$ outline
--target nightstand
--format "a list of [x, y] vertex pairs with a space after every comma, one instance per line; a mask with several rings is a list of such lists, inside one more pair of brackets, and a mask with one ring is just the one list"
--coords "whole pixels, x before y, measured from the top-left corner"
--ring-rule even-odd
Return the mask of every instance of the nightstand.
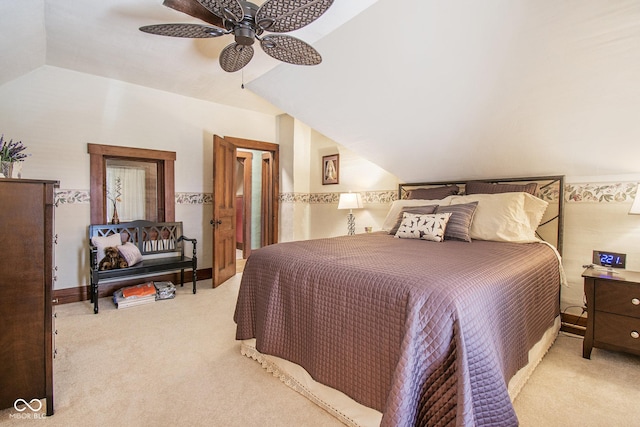
[[587, 327], [583, 344], [583, 358], [589, 358], [593, 347], [625, 352], [640, 355], [640, 272], [624, 271], [610, 273], [592, 268], [588, 268], [582, 273], [587, 304]]

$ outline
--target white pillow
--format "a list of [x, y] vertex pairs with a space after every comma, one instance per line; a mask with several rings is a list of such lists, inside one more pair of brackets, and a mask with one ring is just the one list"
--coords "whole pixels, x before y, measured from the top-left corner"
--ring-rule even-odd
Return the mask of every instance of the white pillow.
[[525, 200], [524, 199], [525, 210], [530, 220], [531, 226], [534, 227], [534, 231], [537, 229], [541, 222], [549, 203], [537, 197], [525, 192], [523, 193]]
[[486, 194], [477, 194], [462, 196], [452, 196], [451, 205], [467, 203], [477, 201], [478, 205], [471, 226], [469, 234], [472, 239], [523, 243], [539, 241], [535, 234], [537, 228], [549, 203], [525, 192], [510, 192], [508, 193]]
[[405, 207], [428, 206], [432, 205], [449, 206], [452, 197], [457, 197], [455, 196], [449, 196], [443, 199], [433, 200], [408, 199], [398, 200], [393, 202], [382, 225], [382, 230], [388, 232], [397, 224], [398, 216]]
[[116, 247], [122, 244], [121, 235], [118, 233], [107, 236], [95, 236], [91, 238], [92, 244], [97, 247], [97, 261], [98, 263], [104, 258], [105, 254], [104, 249], [108, 247]]
[[127, 262], [128, 266], [132, 266], [142, 261], [143, 260], [142, 255], [140, 251], [136, 245], [130, 242], [126, 242], [122, 245], [117, 246], [118, 251]]
[[419, 239], [437, 242], [442, 242], [444, 239], [445, 230], [452, 213], [426, 214], [413, 214], [405, 212], [403, 215], [403, 219], [399, 228], [395, 235], [398, 238]]

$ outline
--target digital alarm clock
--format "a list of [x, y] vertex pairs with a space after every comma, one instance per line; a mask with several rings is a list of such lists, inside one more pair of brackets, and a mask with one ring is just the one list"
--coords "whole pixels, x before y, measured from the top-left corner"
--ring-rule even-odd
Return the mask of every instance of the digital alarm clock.
[[593, 257], [592, 261], [594, 265], [608, 268], [613, 269], [624, 269], [626, 266], [626, 254], [604, 251], [599, 251], [593, 250]]

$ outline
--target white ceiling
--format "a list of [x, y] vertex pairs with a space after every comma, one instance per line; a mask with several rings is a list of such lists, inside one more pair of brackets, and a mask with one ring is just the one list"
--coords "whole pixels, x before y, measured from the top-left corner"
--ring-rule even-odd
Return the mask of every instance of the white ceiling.
[[[139, 26], [158, 23], [200, 21], [163, 6], [161, 0], [0, 0], [0, 85], [45, 64], [97, 75], [273, 115], [285, 112], [407, 181], [544, 174], [593, 175], [638, 173], [640, 169], [640, 29], [640, 0], [423, 0], [403, 3], [396, 0], [338, 0], [319, 20], [292, 34], [312, 44], [323, 55], [323, 63], [312, 68], [279, 63], [259, 50], [243, 73], [225, 73], [217, 63], [220, 50], [231, 41], [228, 37], [201, 40], [181, 39], [151, 35], [138, 31]], [[239, 89], [243, 79], [248, 89]]]
[[[241, 108], [273, 114], [283, 113], [278, 108], [247, 90], [241, 90], [242, 81], [248, 82], [281, 63], [263, 53], [257, 46], [255, 56], [243, 72], [229, 73], [222, 71], [218, 63], [219, 52], [233, 40], [231, 36], [209, 39], [185, 39], [152, 35], [137, 30], [144, 25], [167, 23], [204, 23], [198, 19], [164, 6], [160, 0], [0, 0], [0, 21], [3, 29], [0, 34], [0, 85], [12, 79], [45, 64], [110, 78]], [[300, 38], [311, 44], [371, 4], [376, 0], [337, 0], [331, 8], [310, 26], [289, 34]], [[266, 0], [256, 0], [255, 4], [260, 5]]]

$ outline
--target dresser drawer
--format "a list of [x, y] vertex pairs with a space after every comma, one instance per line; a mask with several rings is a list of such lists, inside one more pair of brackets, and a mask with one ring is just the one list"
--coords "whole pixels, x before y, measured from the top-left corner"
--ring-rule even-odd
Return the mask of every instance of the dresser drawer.
[[635, 317], [640, 319], [640, 286], [623, 282], [619, 283], [609, 281], [597, 280], [595, 288], [595, 310]]
[[594, 340], [597, 342], [607, 343], [627, 348], [636, 352], [640, 352], [640, 319], [631, 317], [596, 311], [595, 313], [594, 336]]

